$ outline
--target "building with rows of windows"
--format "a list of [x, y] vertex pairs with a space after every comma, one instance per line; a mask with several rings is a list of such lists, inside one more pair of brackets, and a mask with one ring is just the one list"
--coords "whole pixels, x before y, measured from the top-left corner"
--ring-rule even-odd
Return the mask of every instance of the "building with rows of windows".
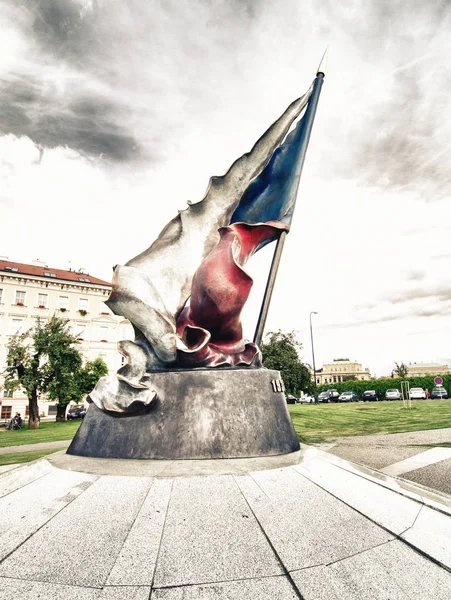
[[[73, 332], [82, 341], [80, 347], [87, 361], [100, 356], [107, 364], [110, 372], [115, 372], [122, 364], [122, 357], [117, 351], [116, 342], [123, 339], [133, 339], [133, 331], [129, 322], [113, 314], [104, 302], [108, 297], [111, 290], [111, 284], [84, 272], [51, 268], [41, 261], [34, 261], [32, 265], [18, 263], [0, 259], [0, 397], [2, 422], [18, 411], [23, 416], [27, 414], [28, 403], [23, 391], [16, 391], [12, 398], [5, 397], [3, 372], [6, 365], [7, 347], [10, 337], [17, 333], [26, 331], [33, 326], [37, 319], [44, 321], [54, 314], [70, 320]], [[49, 404], [42, 398], [39, 405], [41, 415], [46, 416], [49, 412]]]
[[317, 385], [332, 383], [338, 383], [346, 381], [350, 378], [354, 378], [358, 380], [368, 380], [372, 378], [368, 368], [363, 369], [362, 364], [355, 361], [352, 361], [347, 358], [339, 359], [334, 359], [332, 363], [324, 364], [322, 368], [316, 371], [316, 381]]

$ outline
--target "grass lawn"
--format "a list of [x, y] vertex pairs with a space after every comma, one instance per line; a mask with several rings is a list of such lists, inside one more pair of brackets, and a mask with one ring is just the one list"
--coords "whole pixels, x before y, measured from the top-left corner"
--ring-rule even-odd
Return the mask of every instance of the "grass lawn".
[[405, 409], [402, 402], [388, 402], [305, 405], [289, 405], [289, 410], [297, 433], [301, 442], [309, 444], [320, 443], [337, 437], [399, 433], [432, 429], [451, 428], [451, 400], [439, 400], [435, 401], [412, 401], [412, 409]]
[[51, 450], [40, 450], [29, 452], [15, 453], [0, 455], [0, 466], [4, 465], [24, 463], [33, 461], [47, 455], [51, 454], [55, 452], [60, 451], [60, 449], [55, 449]]
[[[0, 448], [10, 446], [48, 442], [72, 439], [81, 424], [81, 420], [74, 420], [59, 423], [53, 422], [42, 422], [39, 428], [35, 430], [28, 429], [28, 424], [24, 429], [18, 430], [5, 430], [0, 432]], [[5, 465], [10, 463], [1, 463]]]

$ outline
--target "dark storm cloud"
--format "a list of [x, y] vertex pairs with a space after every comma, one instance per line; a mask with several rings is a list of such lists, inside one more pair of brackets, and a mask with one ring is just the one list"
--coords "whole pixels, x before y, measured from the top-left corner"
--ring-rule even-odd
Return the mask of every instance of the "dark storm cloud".
[[[82, 153], [97, 156], [102, 155], [112, 160], [123, 161], [139, 157], [140, 149], [136, 140], [128, 134], [127, 130], [114, 123], [114, 112], [116, 108], [113, 104], [103, 99], [88, 98], [84, 99], [78, 98], [72, 101], [69, 97], [64, 103], [59, 105], [48, 98], [38, 82], [29, 81], [16, 81], [10, 82], [3, 81], [1, 97], [3, 108], [0, 118], [0, 132], [5, 133], [12, 133], [18, 136], [24, 135], [30, 137], [36, 144], [51, 148], [66, 145]], [[51, 110], [46, 109], [51, 105]]]
[[[220, 48], [226, 40], [222, 39], [228, 23], [232, 23], [231, 32], [245, 31], [247, 21], [255, 19], [256, 3], [250, 0], [212, 3], [205, 0], [198, 0], [189, 7], [176, 3], [155, 1], [151, 2], [112, 0], [86, 2], [82, 0], [20, 0], [9, 14], [11, 23], [29, 43], [30, 51], [26, 62], [7, 75], [0, 90], [0, 100], [3, 110], [0, 116], [0, 128], [2, 132], [29, 136], [34, 142], [50, 147], [65, 145], [82, 152], [119, 161], [143, 158], [149, 163], [159, 161], [166, 154], [160, 143], [171, 130], [176, 130], [184, 114], [176, 110], [184, 103], [188, 111], [187, 98], [191, 97], [201, 103], [202, 89], [194, 83], [203, 62], [209, 70], [216, 70], [216, 63], [208, 58], [208, 41], [197, 35], [193, 23], [201, 29], [210, 21], [218, 31], [210, 34]], [[162, 124], [161, 113], [173, 111], [172, 119]], [[182, 61], [187, 61], [187, 68], [181, 71]]]

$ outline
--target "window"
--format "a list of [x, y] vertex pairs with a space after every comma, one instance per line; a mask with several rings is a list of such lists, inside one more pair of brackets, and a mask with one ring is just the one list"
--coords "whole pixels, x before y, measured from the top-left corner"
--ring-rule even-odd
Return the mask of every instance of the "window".
[[59, 296], [58, 301], [58, 308], [61, 309], [68, 309], [69, 305], [69, 297], [65, 296]]
[[90, 279], [86, 278], [80, 278], [79, 276], [78, 280], [81, 282], [91, 283]]
[[3, 269], [6, 271], [14, 272], [18, 272], [19, 269], [16, 267], [11, 267], [7, 266]]
[[48, 294], [45, 294], [39, 293], [37, 299], [37, 306], [40, 307], [48, 308]]
[[2, 404], [1, 411], [1, 419], [11, 419], [12, 413], [12, 406], [3, 406]]
[[79, 298], [78, 309], [81, 310], [88, 310], [88, 299], [86, 298]]
[[103, 341], [108, 341], [108, 327], [106, 326], [100, 326], [100, 340]]
[[0, 304], [4, 303], [3, 302], [3, 289], [0, 289]]
[[22, 306], [25, 305], [26, 293], [27, 292], [23, 291], [16, 290], [15, 304], [18, 305]]
[[74, 333], [75, 337], [83, 339], [85, 339], [86, 330], [87, 328], [86, 324], [80, 323], [75, 323], [74, 328]]
[[39, 323], [40, 327], [43, 327], [48, 322], [48, 318], [39, 316], [33, 318], [33, 323], [34, 327], [37, 327]]
[[16, 318], [12, 317], [10, 322], [9, 329], [9, 335], [14, 335], [22, 333], [24, 319], [20, 318]]
[[44, 272], [44, 275], [45, 277], [56, 278], [56, 274], [54, 273], [48, 272]]

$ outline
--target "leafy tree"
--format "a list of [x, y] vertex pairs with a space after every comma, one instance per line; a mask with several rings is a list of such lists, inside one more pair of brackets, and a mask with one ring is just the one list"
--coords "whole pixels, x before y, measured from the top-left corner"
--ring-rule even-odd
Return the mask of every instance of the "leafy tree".
[[39, 427], [38, 395], [45, 392], [50, 400], [57, 400], [57, 421], [65, 420], [66, 407], [72, 401], [79, 402], [84, 394], [91, 390], [99, 376], [106, 374], [107, 366], [100, 358], [83, 366], [82, 354], [76, 346], [80, 341], [70, 333], [68, 321], [54, 316], [45, 325], [38, 319], [36, 325], [25, 333], [13, 336], [8, 344], [7, 363], [5, 374], [5, 388], [10, 392], [22, 386], [26, 391], [29, 402], [29, 428], [34, 429]]
[[346, 375], [344, 376], [343, 377], [343, 382], [352, 381], [356, 381], [358, 380], [356, 375]]
[[402, 361], [399, 365], [396, 361], [395, 363], [396, 367], [394, 370], [398, 375], [401, 379], [406, 379], [406, 378], [408, 374], [408, 368]]
[[82, 395], [87, 394], [92, 391], [100, 378], [108, 373], [108, 368], [104, 361], [99, 357], [92, 361], [88, 361], [82, 369], [77, 373], [77, 384]]
[[287, 392], [294, 395], [299, 395], [301, 391], [307, 392], [311, 393], [313, 384], [311, 380], [311, 375], [307, 366], [301, 362], [299, 352], [303, 345], [298, 341], [294, 332], [286, 333], [279, 330], [278, 332], [270, 332], [267, 337], [267, 342], [263, 343], [261, 347], [263, 358], [263, 366], [269, 369], [280, 370]]

